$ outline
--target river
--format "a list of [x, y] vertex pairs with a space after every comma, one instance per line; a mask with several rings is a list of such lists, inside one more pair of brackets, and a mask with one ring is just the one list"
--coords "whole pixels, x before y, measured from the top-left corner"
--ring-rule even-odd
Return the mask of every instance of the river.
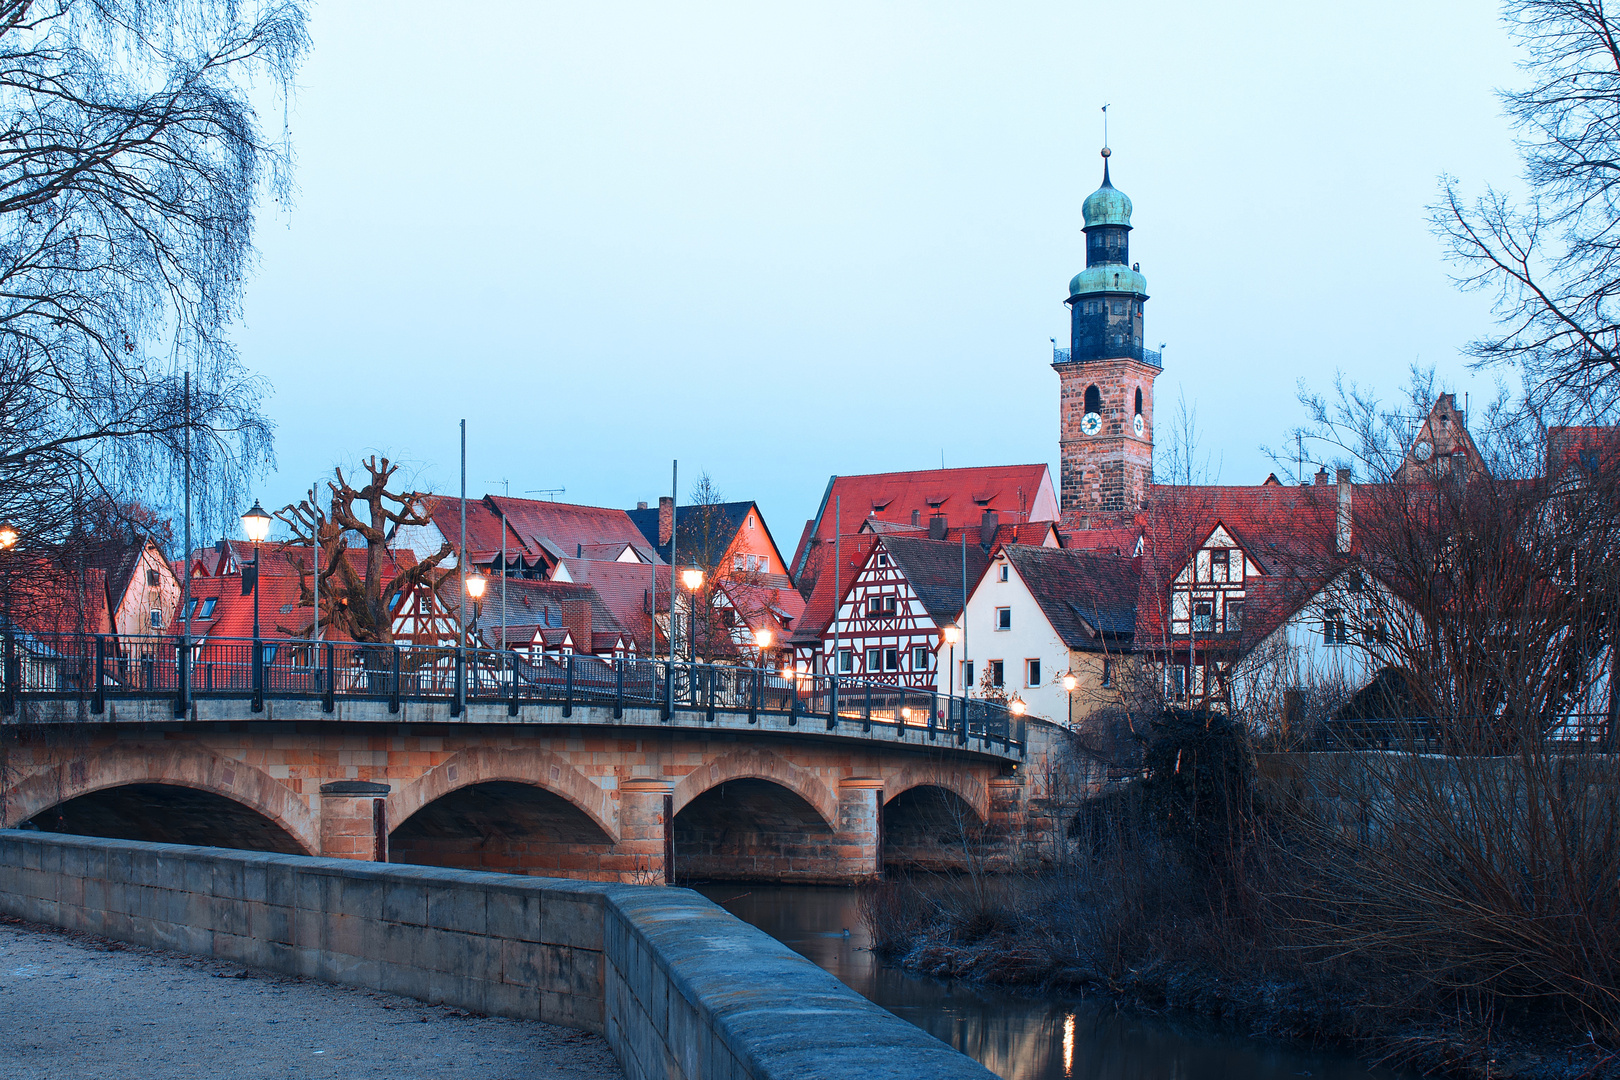
[[1351, 1058], [1245, 1037], [1206, 1023], [1119, 1010], [1106, 1001], [1050, 996], [1028, 996], [909, 973], [876, 957], [857, 913], [855, 890], [838, 887], [761, 885], [752, 883], [706, 883], [696, 890], [810, 959], [871, 1000], [971, 1056], [1006, 1080], [1289, 1080], [1306, 1076], [1315, 1080], [1396, 1080], [1404, 1074], [1382, 1069], [1370, 1070]]

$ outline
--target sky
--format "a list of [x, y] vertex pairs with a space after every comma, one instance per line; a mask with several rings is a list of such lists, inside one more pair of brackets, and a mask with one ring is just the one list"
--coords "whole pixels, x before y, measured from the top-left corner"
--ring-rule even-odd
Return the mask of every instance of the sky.
[[1084, 266], [1080, 203], [1100, 183], [1101, 105], [1108, 104], [1112, 180], [1134, 200], [1132, 254], [1148, 280], [1147, 344], [1166, 343], [1155, 416], [1162, 432], [1180, 400], [1196, 411], [1200, 458], [1219, 483], [1258, 483], [1277, 466], [1264, 454], [1304, 419], [1297, 388], [1330, 390], [1337, 371], [1394, 399], [1412, 363], [1435, 366], [1446, 389], [1488, 397], [1496, 376], [1470, 371], [1460, 350], [1491, 325], [1489, 297], [1457, 291], [1426, 216], [1444, 173], [1472, 192], [1515, 185], [1518, 161], [1494, 90], [1524, 81], [1497, 10], [1489, 3], [1021, 3], [481, 3], [474, 18], [445, 19], [442, 3], [329, 1], [313, 8], [313, 45], [288, 114], [299, 190], [290, 207], [262, 206], [239, 344], [245, 361], [270, 380], [277, 467], [256, 490], [267, 508], [287, 504], [336, 465], [386, 453], [420, 489], [454, 493], [458, 480], [458, 421], [467, 419], [467, 489], [626, 508], [669, 492], [671, 459], [680, 460], [682, 500], [703, 470], [729, 499], [756, 499], [786, 556], [833, 474], [1034, 462], [1058, 464], [1058, 386], [1049, 339], [1067, 345], [1067, 280]]

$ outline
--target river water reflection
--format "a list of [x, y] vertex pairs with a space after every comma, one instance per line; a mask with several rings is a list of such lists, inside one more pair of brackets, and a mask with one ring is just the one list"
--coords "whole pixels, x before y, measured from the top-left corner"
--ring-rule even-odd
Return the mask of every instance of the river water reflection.
[[1307, 1076], [1319, 1080], [1392, 1080], [1403, 1075], [1389, 1070], [1370, 1070], [1343, 1056], [1314, 1053], [1216, 1030], [1208, 1025], [1116, 1011], [1108, 1002], [1016, 995], [949, 980], [913, 975], [876, 958], [859, 919], [853, 889], [834, 887], [709, 883], [695, 889], [802, 954], [861, 994], [971, 1056], [1006, 1080], [1282, 1080]]

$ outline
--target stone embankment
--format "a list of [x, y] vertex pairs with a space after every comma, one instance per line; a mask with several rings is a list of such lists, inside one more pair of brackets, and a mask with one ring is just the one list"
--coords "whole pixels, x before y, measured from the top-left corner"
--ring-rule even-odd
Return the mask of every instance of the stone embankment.
[[993, 1075], [970, 1059], [861, 997], [791, 950], [689, 890], [605, 884], [0, 829], [0, 913], [119, 940], [376, 990], [489, 1015], [533, 1019], [603, 1034], [630, 1080], [654, 1077], [722, 1080], [813, 1076], [985, 1080]]

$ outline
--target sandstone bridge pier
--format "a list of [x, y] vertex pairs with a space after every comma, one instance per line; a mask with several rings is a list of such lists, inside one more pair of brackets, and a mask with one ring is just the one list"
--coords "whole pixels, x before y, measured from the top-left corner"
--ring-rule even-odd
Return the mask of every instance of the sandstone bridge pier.
[[1059, 730], [981, 701], [758, 668], [574, 656], [534, 659], [510, 652], [295, 641], [204, 641], [185, 653], [171, 637], [113, 651], [107, 638], [5, 636], [0, 719], [0, 825], [107, 837], [636, 883], [715, 878], [818, 882], [858, 882], [897, 867], [951, 866], [989, 850], [1000, 858], [1044, 836], [1037, 777]]

